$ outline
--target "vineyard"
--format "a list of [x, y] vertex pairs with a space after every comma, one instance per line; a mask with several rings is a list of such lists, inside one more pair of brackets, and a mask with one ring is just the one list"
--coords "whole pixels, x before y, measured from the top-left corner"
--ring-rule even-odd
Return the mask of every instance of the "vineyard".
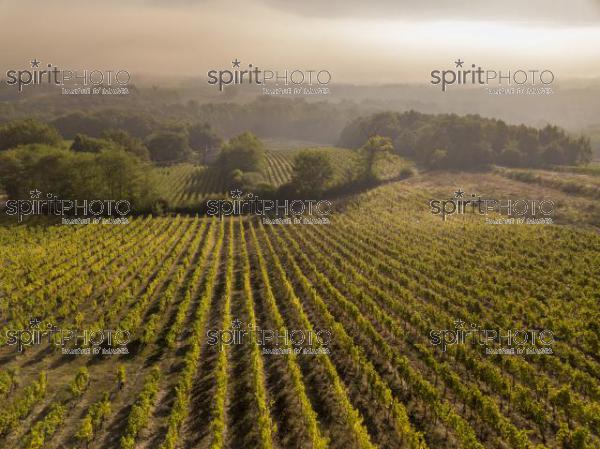
[[[249, 217], [220, 220], [197, 217], [136, 218], [127, 226], [5, 226], [0, 229], [2, 267], [0, 301], [2, 347], [0, 351], [0, 447], [13, 449], [132, 448], [295, 448], [468, 448], [598, 448], [600, 442], [600, 237], [596, 231], [566, 226], [490, 226], [471, 215], [443, 222], [429, 213], [426, 200], [450, 189], [451, 181], [439, 175], [434, 182], [423, 177], [389, 184], [342, 202], [328, 226], [267, 226]], [[445, 351], [430, 343], [431, 330], [454, 329], [457, 321], [494, 329], [551, 329], [555, 336], [552, 355], [489, 355], [476, 345], [449, 345]], [[65, 354], [48, 342], [25, 346], [21, 353], [8, 341], [7, 330], [44, 328], [49, 322], [63, 329], [131, 329], [128, 354]], [[296, 353], [289, 340], [239, 344], [211, 343], [209, 331], [237, 329], [241, 323], [251, 329], [268, 329], [281, 335], [287, 330], [328, 331], [327, 351]], [[217, 180], [201, 179], [202, 169], [171, 167], [181, 178], [180, 190], [195, 185], [218, 192]], [[502, 190], [506, 177], [491, 175], [465, 175], [464, 187], [493, 185]], [[69, 340], [68, 348], [82, 345]]]
[[500, 169], [499, 173], [511, 179], [515, 179], [524, 182], [532, 183], [557, 189], [569, 194], [596, 199], [600, 199], [600, 178], [597, 171], [592, 167], [587, 167], [587, 171], [575, 170], [571, 169], [568, 171], [564, 170], [558, 171], [537, 170], [533, 171], [526, 170], [506, 169]]
[[[174, 210], [190, 209], [198, 206], [208, 198], [222, 197], [228, 191], [223, 175], [216, 166], [205, 166], [186, 163], [172, 166], [154, 168], [157, 178], [157, 188], [163, 197]], [[356, 151], [335, 147], [299, 147], [300, 143], [284, 143], [276, 141], [266, 140], [269, 150], [266, 151], [265, 160], [260, 172], [254, 173], [256, 184], [263, 184], [276, 188], [291, 181], [294, 157], [303, 149], [310, 148], [325, 153], [330, 159], [335, 170], [332, 186], [338, 186], [350, 181], [360, 162], [360, 158]], [[379, 160], [375, 169], [380, 179], [385, 180], [397, 178], [406, 167], [412, 165], [395, 155], [388, 155]]]
[[[157, 178], [157, 188], [173, 208], [188, 208], [197, 206], [205, 199], [211, 197], [221, 197], [227, 190], [222, 173], [214, 166], [204, 166], [188, 164], [181, 164], [171, 166], [154, 168]], [[255, 174], [258, 178], [257, 183], [263, 183], [276, 188], [290, 181], [292, 174], [294, 157], [301, 150], [291, 145], [285, 146], [281, 143], [266, 141], [270, 149], [266, 151], [265, 161], [260, 172]], [[336, 168], [335, 183], [341, 183], [347, 178], [349, 173], [358, 161], [356, 152], [346, 149], [331, 147], [319, 147], [318, 150], [326, 153], [331, 159]], [[397, 168], [403, 166], [404, 162], [395, 161], [391, 166]], [[387, 164], [387, 171], [382, 168], [381, 172], [387, 174], [390, 164]]]
[[[168, 167], [155, 168], [158, 179], [157, 187], [167, 201], [175, 208], [193, 207], [198, 205], [208, 197], [220, 197], [228, 190], [224, 182], [224, 177], [217, 167], [209, 166], [201, 166], [189, 164], [181, 164]], [[293, 156], [297, 153], [294, 151], [267, 151], [264, 168], [258, 175], [261, 182], [277, 187], [291, 180]]]

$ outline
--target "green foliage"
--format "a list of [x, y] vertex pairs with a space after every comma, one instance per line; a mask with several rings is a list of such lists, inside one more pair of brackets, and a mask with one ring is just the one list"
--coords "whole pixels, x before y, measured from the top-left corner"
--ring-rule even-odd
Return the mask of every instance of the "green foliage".
[[66, 412], [65, 406], [61, 404], [56, 403], [51, 406], [49, 413], [40, 421], [39, 421], [32, 427], [30, 432], [25, 439], [23, 447], [25, 449], [43, 449], [46, 441], [48, 439], [54, 434], [63, 423]]
[[130, 411], [125, 432], [120, 441], [120, 445], [121, 449], [133, 449], [135, 446], [135, 440], [140, 430], [144, 428], [147, 424], [150, 414], [158, 389], [159, 382], [161, 377], [160, 369], [154, 366], [146, 378], [143, 387]]
[[[172, 351], [177, 350], [179, 364], [162, 386], [170, 416], [151, 421], [163, 427], [142, 440], [139, 431], [153, 412], [156, 396], [146, 401], [149, 377], [128, 389], [140, 397], [123, 397], [118, 408], [133, 405], [121, 446], [135, 448], [136, 444], [172, 449], [189, 443], [189, 415], [197, 410], [198, 379], [211, 376], [209, 400], [215, 402], [205, 423], [203, 446], [221, 446], [239, 438], [241, 447], [300, 447], [295, 438], [314, 448], [341, 447], [345, 438], [356, 447], [428, 448], [441, 447], [479, 448], [492, 447], [543, 449], [542, 440], [555, 449], [594, 449], [600, 424], [597, 350], [598, 310], [596, 277], [600, 244], [597, 232], [558, 226], [490, 229], [473, 219], [450, 220], [444, 225], [423, 206], [433, 182], [416, 179], [408, 183], [390, 183], [351, 199], [335, 218], [336, 226], [257, 226], [258, 220], [241, 219], [235, 232], [216, 219], [182, 217], [135, 219], [122, 236], [108, 230], [68, 233], [65, 227], [0, 229], [0, 251], [11, 264], [3, 271], [2, 286], [10, 295], [7, 307], [0, 304], [10, 323], [29, 316], [27, 306], [60, 322], [73, 319], [75, 310], [85, 312], [86, 319], [113, 323], [133, 310], [135, 334], [142, 335], [146, 318], [163, 313], [163, 300], [176, 284], [168, 318], [161, 321]], [[291, 354], [273, 361], [263, 355], [259, 346], [231, 347], [218, 355], [209, 355], [205, 341], [208, 325], [223, 328], [230, 326], [233, 312], [251, 329], [263, 322], [280, 334], [293, 327], [309, 330], [314, 326], [332, 331], [332, 355], [308, 359]], [[458, 344], [443, 352], [429, 342], [430, 329], [453, 329], [456, 319], [501, 329], [529, 324], [552, 329], [557, 337], [554, 356], [505, 357], [485, 354], [480, 345]], [[89, 406], [89, 417], [72, 416], [63, 438], [78, 432], [70, 423], [81, 418], [81, 442], [98, 433], [107, 403]], [[254, 426], [246, 435], [237, 434], [236, 393], [246, 387], [243, 419]], [[86, 284], [93, 293], [109, 284], [97, 305], [80, 292]], [[283, 406], [289, 415], [284, 429], [276, 435], [270, 413], [278, 423]], [[496, 175], [464, 175], [467, 181], [477, 179], [489, 186]], [[50, 440], [37, 432], [31, 436], [35, 448]], [[144, 360], [129, 359], [130, 368], [144, 370]], [[17, 390], [6, 401], [9, 410], [22, 391]], [[90, 276], [81, 276], [80, 261], [86, 261]], [[47, 404], [37, 401], [35, 420], [44, 419], [36, 412]], [[55, 437], [52, 447], [71, 443]], [[335, 426], [321, 417], [327, 415], [337, 418]], [[119, 260], [120, 253], [138, 255]], [[253, 310], [253, 298], [257, 298], [257, 317]]]
[[104, 149], [114, 149], [115, 147], [111, 142], [101, 139], [94, 138], [87, 136], [83, 134], [77, 134], [74, 139], [70, 149], [75, 152], [98, 153]]
[[39, 375], [39, 379], [28, 386], [11, 402], [0, 408], [0, 436], [4, 435], [17, 426], [21, 419], [25, 418], [30, 412], [34, 405], [40, 401], [45, 397], [47, 386], [47, 380], [46, 373], [42, 371]]
[[448, 155], [446, 150], [440, 149], [436, 149], [432, 154], [428, 165], [432, 168], [441, 169], [447, 165], [448, 161]]
[[150, 134], [155, 130], [161, 128], [161, 125], [156, 118], [146, 112], [141, 113], [136, 110], [128, 111], [118, 111], [109, 109], [105, 109], [91, 113], [79, 111], [69, 113], [53, 120], [51, 124], [57, 128], [66, 139], [74, 139], [77, 133], [82, 133], [92, 137], [102, 137], [103, 133], [116, 129], [121, 129], [125, 131], [129, 134], [138, 138], [144, 138]]
[[75, 436], [77, 439], [87, 444], [93, 440], [95, 435], [101, 428], [105, 420], [111, 413], [111, 405], [108, 393], [105, 392], [101, 400], [92, 404], [89, 408], [87, 414], [81, 421], [77, 432]]
[[[216, 389], [212, 399], [209, 428], [211, 433], [211, 438], [210, 449], [222, 449], [225, 445], [226, 413], [225, 404], [229, 381], [228, 357], [228, 346], [221, 344], [215, 368], [216, 385]], [[231, 218], [228, 223], [229, 235], [225, 281], [225, 285], [223, 294], [223, 316], [221, 324], [221, 329], [230, 329], [232, 320], [231, 311], [231, 299], [233, 287], [234, 267], [234, 253], [235, 237], [233, 233], [233, 221]]]
[[230, 186], [235, 188], [239, 188], [243, 186], [244, 175], [243, 171], [239, 169], [236, 169], [231, 172], [230, 177]]
[[[359, 149], [371, 136], [380, 135], [392, 139], [395, 148], [401, 156], [407, 157], [432, 168], [474, 168], [483, 167], [493, 164], [502, 164], [512, 166], [539, 166], [551, 164], [576, 164], [589, 162], [592, 152], [589, 139], [582, 137], [571, 137], [559, 127], [548, 125], [540, 130], [522, 125], [518, 126], [508, 125], [500, 120], [482, 118], [477, 115], [460, 116], [453, 114], [431, 115], [411, 111], [403, 113], [386, 112], [356, 119], [341, 132], [340, 145]], [[445, 158], [440, 157], [440, 151], [447, 153]]]
[[14, 387], [14, 378], [11, 372], [4, 371], [0, 371], [0, 397], [6, 396]]
[[410, 167], [404, 167], [400, 170], [399, 175], [399, 176], [401, 179], [405, 179], [410, 177], [414, 175], [414, 170]]
[[0, 151], [9, 149], [28, 144], [37, 144], [56, 145], [61, 141], [61, 137], [57, 130], [49, 125], [34, 119], [26, 119], [9, 122], [0, 126]]
[[156, 162], [172, 162], [185, 160], [189, 155], [190, 149], [188, 144], [187, 137], [184, 133], [175, 131], [160, 131], [149, 136], [146, 141], [146, 144], [150, 154], [151, 159]]
[[321, 151], [315, 150], [303, 150], [294, 157], [293, 164], [292, 178], [291, 182], [295, 189], [302, 195], [320, 195], [329, 187], [334, 175], [334, 170], [331, 160], [327, 154]]
[[36, 189], [46, 193], [53, 193], [60, 198], [83, 199], [129, 200], [137, 212], [146, 209], [156, 199], [157, 195], [153, 187], [151, 175], [138, 158], [121, 150], [105, 150], [98, 153], [78, 153], [42, 145], [31, 145], [7, 151], [0, 154], [0, 179], [7, 194], [13, 198], [29, 198], [29, 192]]
[[201, 156], [202, 163], [206, 164], [207, 151], [210, 149], [219, 147], [221, 144], [221, 138], [216, 133], [212, 127], [207, 123], [198, 122], [192, 125], [187, 128], [189, 146], [193, 151]]
[[[181, 372], [175, 391], [176, 397], [169, 416], [167, 432], [164, 441], [160, 447], [162, 449], [176, 449], [179, 438], [181, 425], [190, 412], [190, 395], [201, 351], [201, 341], [212, 299], [212, 294], [218, 273], [218, 266], [223, 245], [224, 227], [224, 222], [221, 222], [215, 246], [216, 255], [208, 268], [207, 281], [201, 294], [202, 300], [195, 312], [194, 323], [189, 339], [189, 347], [184, 358], [184, 367]], [[181, 307], [178, 311], [175, 323], [167, 336], [167, 340], [170, 347], [174, 346], [176, 335], [181, 333], [192, 296], [199, 285], [198, 281], [208, 256], [207, 245], [202, 252], [201, 262], [194, 271], [191, 282], [188, 286]], [[211, 226], [210, 235], [212, 235], [216, 226]]]
[[111, 414], [112, 410], [108, 392], [104, 392], [101, 400], [91, 405], [88, 413], [91, 418], [94, 429], [99, 429], [106, 418]]
[[125, 131], [120, 129], [111, 129], [103, 133], [103, 138], [116, 144], [121, 147], [127, 152], [132, 154], [143, 160], [149, 160], [150, 156], [149, 150], [144, 144], [142, 140], [129, 134]]
[[560, 427], [557, 433], [557, 439], [561, 449], [591, 449], [595, 446], [590, 445], [590, 437], [589, 432], [587, 429], [579, 427], [573, 431], [570, 430], [567, 425], [563, 423]]
[[92, 423], [92, 417], [88, 414], [81, 422], [78, 430], [74, 436], [79, 440], [88, 443], [93, 439], [94, 435], [94, 431]]
[[364, 178], [371, 180], [376, 180], [377, 176], [374, 170], [374, 167], [378, 157], [382, 154], [392, 152], [394, 149], [391, 139], [388, 137], [383, 137], [379, 135], [370, 136], [367, 142], [360, 148], [364, 155]]
[[234, 170], [238, 169], [244, 172], [249, 172], [260, 171], [265, 159], [265, 149], [263, 144], [260, 139], [250, 132], [245, 132], [232, 138], [226, 143], [222, 145], [219, 161], [219, 165], [223, 169], [225, 173], [230, 173]]
[[80, 398], [87, 389], [89, 385], [89, 370], [85, 367], [81, 367], [78, 371], [74, 379], [70, 385], [70, 390], [72, 394], [75, 398]]
[[116, 373], [118, 389], [122, 389], [126, 382], [127, 377], [125, 365], [119, 365], [117, 369], [117, 375]]

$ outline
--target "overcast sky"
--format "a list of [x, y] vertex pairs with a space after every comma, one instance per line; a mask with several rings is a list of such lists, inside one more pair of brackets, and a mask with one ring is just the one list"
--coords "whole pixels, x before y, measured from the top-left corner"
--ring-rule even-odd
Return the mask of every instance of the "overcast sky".
[[338, 0], [316, 1], [253, 0], [222, 2], [203, 0], [0, 0], [0, 77], [9, 69], [24, 69], [32, 57], [68, 69], [125, 69], [135, 74], [180, 77], [206, 76], [207, 70], [231, 68], [231, 60], [237, 58], [245, 65], [250, 63], [265, 69], [330, 70], [334, 81], [368, 83], [428, 81], [431, 70], [451, 68], [456, 58], [496, 70], [551, 69], [558, 79], [600, 77], [600, 0], [506, 0], [502, 2], [451, 0]]

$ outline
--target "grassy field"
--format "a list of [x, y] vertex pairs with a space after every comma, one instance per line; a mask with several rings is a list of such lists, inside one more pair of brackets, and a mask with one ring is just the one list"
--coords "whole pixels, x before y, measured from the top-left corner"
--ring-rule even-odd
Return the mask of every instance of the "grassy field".
[[503, 169], [498, 170], [499, 173], [510, 178], [529, 183], [533, 183], [555, 189], [577, 196], [583, 196], [594, 199], [600, 199], [600, 171], [596, 172], [593, 166], [588, 167], [570, 168], [570, 170], [562, 170], [558, 171], [548, 170]]
[[[63, 449], [80, 447], [99, 448], [529, 448], [600, 447], [600, 331], [600, 236], [592, 221], [595, 201], [585, 195], [574, 196], [545, 184], [516, 181], [500, 174], [432, 172], [389, 184], [337, 202], [330, 225], [269, 226], [249, 217], [218, 220], [197, 217], [137, 218], [125, 226], [6, 226], [0, 227], [2, 339], [10, 329], [29, 329], [31, 317], [69, 329], [132, 329], [127, 355], [65, 355], [48, 343], [33, 345], [20, 354], [13, 345], [0, 348], [0, 447]], [[457, 188], [489, 197], [551, 198], [556, 201], [556, 225], [488, 225], [477, 215], [456, 216], [444, 221], [429, 212], [429, 199], [450, 197]], [[487, 329], [550, 329], [555, 337], [552, 355], [489, 355], [478, 345], [449, 345], [445, 351], [431, 342], [431, 331], [455, 329], [457, 321]], [[306, 354], [270, 354], [263, 350], [282, 348], [271, 340], [262, 347], [254, 344], [211, 344], [210, 331], [238, 329], [241, 324], [256, 329], [329, 331], [328, 351]], [[182, 192], [202, 178], [202, 191], [218, 191], [218, 181], [202, 177], [203, 168], [171, 167], [171, 178], [178, 172]]]

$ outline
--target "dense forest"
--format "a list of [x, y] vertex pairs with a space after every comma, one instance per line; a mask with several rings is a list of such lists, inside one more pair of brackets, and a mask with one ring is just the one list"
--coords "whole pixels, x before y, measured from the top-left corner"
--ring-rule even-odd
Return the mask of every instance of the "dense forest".
[[396, 151], [401, 155], [432, 168], [461, 168], [465, 169], [483, 167], [492, 164], [520, 167], [538, 167], [548, 165], [571, 165], [589, 162], [592, 156], [591, 146], [588, 138], [571, 136], [556, 126], [548, 125], [541, 129], [520, 125], [509, 125], [501, 120], [483, 118], [477, 115], [460, 116], [453, 114], [430, 115], [412, 111], [402, 113], [390, 112], [380, 113], [356, 119], [341, 132], [340, 145], [355, 148], [362, 147], [369, 137], [377, 135], [390, 138]]

